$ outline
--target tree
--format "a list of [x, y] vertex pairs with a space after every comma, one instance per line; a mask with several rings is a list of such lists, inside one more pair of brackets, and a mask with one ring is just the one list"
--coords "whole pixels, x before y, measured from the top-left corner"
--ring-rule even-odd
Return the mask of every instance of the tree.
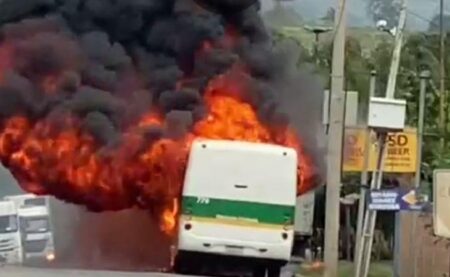
[[325, 21], [328, 21], [333, 23], [335, 20], [336, 11], [335, 8], [332, 7], [328, 8], [328, 9], [326, 13], [321, 19]]
[[[439, 145], [439, 139], [441, 135], [439, 124], [439, 38], [439, 34], [426, 34], [423, 33], [410, 35], [406, 40], [402, 54], [401, 64], [397, 89], [399, 96], [407, 100], [407, 122], [409, 126], [416, 126], [419, 101], [419, 75], [422, 70], [430, 70], [431, 76], [426, 95], [425, 110], [426, 110], [424, 126], [425, 130], [422, 165], [423, 170], [422, 174], [429, 180], [432, 175], [432, 171], [437, 168], [450, 168], [450, 150], [448, 147], [442, 151]], [[450, 74], [450, 57], [445, 56], [446, 71], [446, 75]], [[450, 124], [446, 126], [446, 134], [450, 134]], [[446, 142], [450, 141], [450, 135], [443, 138]], [[446, 52], [450, 51], [450, 45], [446, 44]], [[449, 116], [449, 110], [447, 110], [447, 116]]]
[[[436, 168], [450, 168], [450, 147], [444, 151], [440, 151], [439, 142], [440, 133], [439, 125], [439, 35], [435, 33], [414, 33], [407, 36], [404, 43], [398, 77], [396, 93], [397, 97], [407, 99], [407, 125], [413, 127], [417, 126], [418, 117], [420, 78], [419, 78], [421, 70], [428, 70], [432, 73], [428, 87], [426, 97], [425, 133], [422, 165], [424, 169], [423, 173], [426, 177], [432, 175], [432, 171]], [[347, 36], [346, 65], [345, 73], [347, 90], [357, 90], [360, 94], [360, 106], [364, 107], [367, 101], [370, 71], [374, 69], [377, 71], [377, 96], [384, 96], [390, 68], [393, 46], [393, 40], [388, 39], [378, 42], [377, 46], [371, 51], [363, 51], [361, 42], [355, 37]], [[311, 55], [306, 57], [307, 62], [315, 63], [318, 73], [323, 76], [323, 80], [328, 80], [331, 68], [332, 40], [323, 40], [318, 55], [318, 59], [314, 59]], [[446, 55], [445, 59], [446, 69], [446, 76], [450, 76], [450, 55]], [[446, 141], [450, 143], [450, 122], [447, 127], [447, 133]], [[446, 51], [450, 53], [450, 44], [446, 44]], [[450, 118], [450, 110], [447, 110], [448, 116]], [[446, 82], [448, 89], [450, 82]]]
[[[361, 45], [358, 39], [350, 35], [346, 38], [345, 62], [346, 60], [345, 73], [345, 89], [348, 91], [358, 91], [360, 96], [360, 103], [364, 106], [367, 102], [369, 87], [369, 79], [371, 70], [369, 60], [364, 56]], [[328, 77], [331, 71], [332, 59], [332, 41], [328, 40], [319, 50], [319, 65], [320, 71]]]
[[369, 16], [371, 16], [373, 21], [376, 22], [379, 20], [386, 20], [389, 28], [396, 26], [398, 21], [401, 5], [400, 0], [368, 0], [367, 7], [367, 12]]

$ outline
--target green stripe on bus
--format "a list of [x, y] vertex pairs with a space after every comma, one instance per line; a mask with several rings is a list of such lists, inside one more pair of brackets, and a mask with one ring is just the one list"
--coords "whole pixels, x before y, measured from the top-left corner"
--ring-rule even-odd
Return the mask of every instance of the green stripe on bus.
[[231, 220], [251, 222], [257, 224], [288, 225], [292, 225], [294, 222], [294, 218], [295, 206], [270, 204], [264, 203], [230, 200], [184, 196], [182, 199], [182, 214], [188, 216], [199, 218], [215, 218], [229, 221]]

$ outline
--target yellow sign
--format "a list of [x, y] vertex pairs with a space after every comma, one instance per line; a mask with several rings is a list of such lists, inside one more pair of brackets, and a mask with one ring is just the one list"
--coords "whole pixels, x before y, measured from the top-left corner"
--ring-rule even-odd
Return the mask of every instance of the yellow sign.
[[[386, 157], [384, 171], [392, 173], [412, 173], [416, 171], [417, 139], [416, 129], [408, 129], [403, 132], [390, 134], [388, 137], [386, 153]], [[366, 131], [361, 127], [347, 127], [345, 131], [344, 150], [344, 157], [343, 170], [347, 172], [359, 172], [363, 170], [364, 162], [364, 151], [366, 136]], [[374, 171], [376, 168], [378, 152], [377, 140], [374, 133], [370, 133], [370, 137], [369, 160], [368, 171]]]

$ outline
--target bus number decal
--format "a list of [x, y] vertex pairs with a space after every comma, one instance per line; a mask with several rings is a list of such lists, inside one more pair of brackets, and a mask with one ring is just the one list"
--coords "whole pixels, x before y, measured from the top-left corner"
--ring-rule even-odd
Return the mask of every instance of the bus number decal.
[[202, 197], [198, 197], [197, 199], [197, 203], [200, 204], [209, 204], [210, 200], [209, 198]]

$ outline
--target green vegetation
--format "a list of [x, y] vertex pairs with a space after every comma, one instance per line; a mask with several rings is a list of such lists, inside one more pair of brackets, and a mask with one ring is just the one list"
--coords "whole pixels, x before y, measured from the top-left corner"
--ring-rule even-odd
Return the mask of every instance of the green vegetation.
[[[392, 264], [388, 262], [379, 262], [371, 264], [370, 270], [368, 276], [371, 277], [389, 277], [393, 276], [392, 268]], [[340, 262], [339, 267], [339, 277], [346, 277], [353, 276], [353, 264], [348, 262]], [[322, 272], [311, 273], [305, 270], [299, 270], [299, 277], [318, 277], [322, 276]]]
[[[439, 110], [440, 95], [439, 88], [439, 36], [434, 32], [429, 33], [407, 33], [405, 39], [397, 85], [396, 97], [408, 100], [407, 115], [407, 122], [409, 126], [416, 127], [418, 109], [420, 74], [421, 70], [429, 70], [431, 74], [427, 90], [423, 166], [423, 175], [430, 180], [433, 168], [450, 168], [450, 131], [448, 102], [450, 97], [446, 98], [445, 117], [446, 125], [442, 129], [439, 124], [440, 119]], [[360, 94], [360, 106], [364, 108], [366, 106], [369, 89], [370, 72], [375, 69], [378, 73], [376, 94], [380, 96], [384, 95], [389, 71], [394, 38], [389, 34], [372, 29], [362, 28], [350, 28], [347, 33], [346, 62], [346, 81], [345, 85], [347, 90], [357, 90]], [[307, 63], [314, 63], [318, 73], [322, 75], [324, 80], [329, 80], [329, 74], [331, 66], [331, 57], [333, 32], [326, 33], [321, 35], [319, 42], [317, 56], [314, 51], [315, 43], [314, 34], [301, 27], [275, 27], [276, 39], [280, 41], [288, 39], [295, 40], [301, 49], [305, 49], [298, 64]], [[450, 76], [450, 56], [445, 56], [446, 76]], [[446, 79], [446, 94], [450, 84], [450, 79]], [[447, 53], [450, 49], [450, 44], [447, 43]], [[365, 112], [363, 108], [361, 118], [364, 117]], [[328, 87], [327, 82], [324, 87]]]
[[[445, 99], [444, 128], [440, 125], [440, 105], [441, 95], [440, 90], [439, 57], [439, 36], [435, 31], [418, 33], [406, 33], [397, 82], [396, 97], [406, 99], [408, 103], [407, 108], [407, 124], [411, 127], [417, 127], [419, 100], [420, 73], [424, 70], [430, 71], [432, 77], [428, 80], [425, 108], [425, 122], [422, 167], [422, 179], [421, 190], [432, 198], [432, 171], [437, 168], [450, 168], [450, 114], [449, 105], [450, 95]], [[347, 31], [346, 64], [346, 74], [345, 89], [359, 91], [361, 112], [359, 119], [365, 118], [369, 87], [370, 72], [375, 69], [377, 73], [376, 96], [384, 96], [390, 67], [394, 39], [391, 35], [373, 29], [361, 28], [351, 28]], [[322, 34], [319, 41], [317, 55], [315, 51], [315, 35], [302, 27], [289, 26], [275, 28], [277, 44], [285, 40], [296, 41], [302, 54], [297, 62], [299, 66], [308, 66], [316, 69], [317, 74], [321, 74], [325, 89], [329, 87], [329, 81], [331, 65], [332, 44], [333, 32]], [[377, 229], [383, 232], [384, 238], [380, 240], [382, 244], [374, 244], [374, 249], [382, 250], [385, 243], [393, 239], [392, 221], [394, 220], [392, 214], [385, 214], [378, 217]], [[450, 55], [445, 55], [445, 64], [446, 73], [445, 86], [445, 93], [449, 95], [450, 81]], [[346, 173], [344, 183], [349, 184], [359, 184], [359, 174], [353, 175]], [[342, 194], [344, 195], [356, 192], [359, 186], [344, 186]], [[391, 255], [382, 254], [379, 258], [389, 259]], [[446, 53], [450, 52], [450, 43], [446, 43]], [[373, 266], [374, 274], [378, 274], [377, 267]], [[317, 210], [317, 214], [323, 215], [324, 211]], [[342, 266], [342, 271], [346, 271], [346, 266]], [[391, 276], [389, 275], [371, 275], [375, 276]], [[341, 276], [352, 276], [344, 273]], [[353, 227], [355, 222], [351, 221]]]

